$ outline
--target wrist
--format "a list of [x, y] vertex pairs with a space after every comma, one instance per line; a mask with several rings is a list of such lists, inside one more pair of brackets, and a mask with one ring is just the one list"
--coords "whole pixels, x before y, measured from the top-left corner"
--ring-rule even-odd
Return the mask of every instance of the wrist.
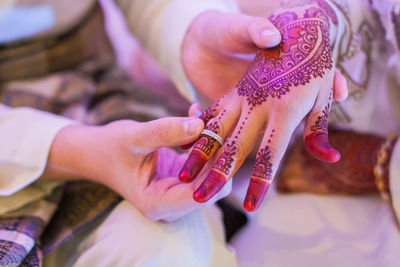
[[53, 141], [50, 151], [46, 168], [44, 173], [41, 178], [47, 180], [71, 180], [86, 179], [98, 182], [98, 176], [92, 173], [93, 169], [91, 166], [93, 161], [91, 156], [94, 146], [92, 144], [96, 137], [96, 133], [99, 127], [82, 125], [71, 125], [63, 128], [59, 131]]

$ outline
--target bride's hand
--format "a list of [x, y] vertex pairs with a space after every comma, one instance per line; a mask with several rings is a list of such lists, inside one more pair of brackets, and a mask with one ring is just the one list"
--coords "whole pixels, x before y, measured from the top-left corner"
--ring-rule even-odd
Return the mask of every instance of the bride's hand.
[[271, 21], [282, 33], [282, 42], [278, 47], [259, 51], [250, 67], [244, 76], [232, 90], [204, 112], [201, 117], [206, 123], [206, 129], [222, 137], [225, 141], [221, 148], [217, 140], [206, 134], [202, 134], [194, 147], [179, 176], [181, 181], [188, 183], [194, 180], [211, 156], [216, 152], [216, 162], [205, 180], [194, 194], [194, 199], [199, 202], [207, 201], [220, 190], [239, 168], [249, 153], [260, 133], [265, 132], [256, 160], [255, 166], [244, 203], [244, 208], [251, 212], [258, 208], [272, 181], [295, 127], [306, 117], [304, 133], [306, 147], [318, 159], [328, 162], [334, 162], [340, 159], [340, 153], [332, 148], [328, 142], [327, 119], [333, 97], [333, 87], [346, 87], [343, 76], [336, 75], [331, 53], [330, 32], [336, 27], [320, 4], [312, 4], [283, 11], [271, 17]]

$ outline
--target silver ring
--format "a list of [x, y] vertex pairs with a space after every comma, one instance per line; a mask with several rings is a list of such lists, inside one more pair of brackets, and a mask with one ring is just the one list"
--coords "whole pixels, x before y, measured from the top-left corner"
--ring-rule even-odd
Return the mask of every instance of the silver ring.
[[217, 134], [209, 130], [206, 129], [202, 131], [201, 134], [207, 135], [211, 137], [216, 140], [216, 141], [220, 143], [221, 147], [223, 145], [224, 141], [224, 139]]

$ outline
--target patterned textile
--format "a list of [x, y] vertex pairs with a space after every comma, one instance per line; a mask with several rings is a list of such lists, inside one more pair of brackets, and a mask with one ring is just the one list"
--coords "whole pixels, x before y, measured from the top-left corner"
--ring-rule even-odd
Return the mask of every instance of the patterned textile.
[[[23, 67], [24, 61], [19, 54], [13, 62], [16, 46], [0, 46], [0, 70], [10, 66], [15, 68], [0, 76], [0, 101], [8, 106], [15, 107], [27, 106], [65, 116], [89, 124], [104, 124], [117, 119], [130, 119], [138, 121], [146, 121], [171, 115], [173, 104], [169, 103], [145, 89], [138, 86], [120, 69], [114, 63], [114, 58], [108, 44], [100, 45], [108, 39], [93, 28], [102, 29], [102, 17], [100, 8], [96, 7], [89, 12], [83, 23], [67, 36], [93, 33], [95, 34], [84, 39], [74, 38], [66, 44], [61, 42], [55, 47], [40, 52], [48, 55], [38, 59], [26, 54], [28, 68]], [[115, 206], [122, 199], [116, 193], [101, 185], [84, 181], [66, 183], [62, 188], [58, 188], [45, 198], [0, 216], [0, 266], [41, 266], [43, 254], [48, 253], [86, 225]], [[52, 57], [55, 48], [67, 52], [73, 49], [75, 54], [81, 55], [82, 62], [72, 61], [67, 57]], [[86, 56], [75, 49], [87, 47], [102, 48], [93, 50]], [[30, 72], [34, 66], [46, 66], [47, 74], [39, 67], [37, 71]], [[76, 44], [80, 41], [90, 43]]]

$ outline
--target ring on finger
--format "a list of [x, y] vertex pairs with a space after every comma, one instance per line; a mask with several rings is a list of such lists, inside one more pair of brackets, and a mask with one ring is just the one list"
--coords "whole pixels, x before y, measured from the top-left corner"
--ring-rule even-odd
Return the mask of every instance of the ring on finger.
[[201, 134], [207, 135], [211, 137], [217, 141], [222, 146], [224, 143], [224, 139], [222, 137], [215, 133], [209, 130], [206, 129], [202, 131]]

